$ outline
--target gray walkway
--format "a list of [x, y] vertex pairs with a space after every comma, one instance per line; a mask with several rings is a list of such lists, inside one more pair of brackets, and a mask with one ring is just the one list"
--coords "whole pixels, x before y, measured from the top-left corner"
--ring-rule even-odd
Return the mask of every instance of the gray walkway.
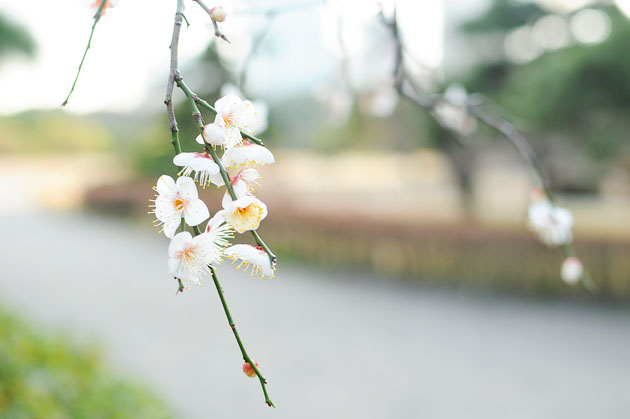
[[464, 296], [444, 291], [390, 287], [361, 275], [337, 274], [282, 266], [275, 281], [254, 280], [226, 266], [219, 271], [228, 300], [249, 352], [259, 361], [270, 381], [269, 391], [278, 408], [273, 410], [264, 405], [258, 383], [240, 373], [241, 359], [211, 283], [175, 297], [175, 285], [166, 272], [166, 238], [128, 223], [82, 215], [31, 215], [0, 217], [4, 240], [0, 241], [0, 297], [3, 303], [47, 326], [67, 330], [82, 338], [103, 343], [113, 365], [152, 384], [180, 411], [183, 418], [362, 418], [470, 418], [497, 419], [590, 418], [630, 418], [630, 310], [585, 304], [552, 302], [541, 303], [502, 298]]

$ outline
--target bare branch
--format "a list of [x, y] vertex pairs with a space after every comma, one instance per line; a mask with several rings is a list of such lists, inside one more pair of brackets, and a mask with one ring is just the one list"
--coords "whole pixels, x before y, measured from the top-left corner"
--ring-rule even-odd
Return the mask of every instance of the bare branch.
[[[539, 186], [543, 191], [549, 202], [554, 205], [553, 195], [540, 163], [533, 149], [523, 134], [517, 130], [515, 126], [494, 112], [488, 109], [487, 100], [484, 96], [478, 93], [466, 96], [465, 103], [455, 103], [445, 95], [426, 95], [417, 88], [406, 72], [404, 65], [404, 44], [401, 38], [397, 20], [397, 9], [395, 5], [393, 16], [389, 21], [381, 11], [380, 17], [383, 23], [390, 29], [396, 50], [393, 74], [395, 87], [399, 94], [427, 111], [450, 136], [463, 145], [462, 136], [443, 124], [435, 111], [438, 104], [445, 104], [461, 108], [470, 116], [497, 130], [512, 144], [532, 170]], [[599, 288], [585, 268], [580, 282], [589, 292], [597, 292]], [[565, 257], [576, 256], [576, 252], [571, 242], [562, 246]]]
[[164, 102], [167, 108], [169, 127], [171, 134], [172, 143], [175, 149], [176, 154], [181, 153], [181, 148], [178, 136], [178, 125], [176, 120], [172, 98], [176, 78], [178, 74], [178, 53], [179, 39], [184, 13], [184, 0], [177, 0], [177, 5], [171, 42], [170, 47], [171, 52], [170, 57], [170, 68]]

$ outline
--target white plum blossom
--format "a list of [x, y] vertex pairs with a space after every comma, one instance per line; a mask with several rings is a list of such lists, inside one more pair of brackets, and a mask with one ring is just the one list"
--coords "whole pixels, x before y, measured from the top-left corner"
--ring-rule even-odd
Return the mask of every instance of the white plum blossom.
[[[256, 133], [259, 134], [263, 132], [267, 129], [268, 125], [269, 106], [265, 101], [261, 100], [252, 100], [252, 103], [257, 113], [258, 124], [256, 127]], [[221, 95], [224, 96], [230, 95], [234, 95], [242, 99], [245, 97], [239, 88], [235, 85], [231, 83], [225, 83], [221, 88]]]
[[564, 261], [562, 265], [561, 272], [561, 277], [566, 283], [573, 284], [579, 281], [582, 276], [584, 272], [583, 266], [580, 260], [576, 257], [567, 257]]
[[261, 220], [267, 216], [267, 207], [263, 202], [256, 198], [249, 195], [239, 198], [233, 202], [226, 193], [227, 200], [224, 197], [223, 204], [225, 211], [223, 215], [225, 221], [233, 227], [239, 234], [249, 230], [255, 230], [259, 227]]
[[238, 168], [256, 165], [272, 164], [275, 160], [273, 154], [265, 147], [245, 141], [240, 144], [226, 150], [221, 160], [225, 168]]
[[253, 104], [249, 101], [244, 101], [240, 99], [235, 95], [230, 94], [223, 97], [216, 101], [215, 108], [217, 112], [214, 124], [219, 127], [224, 129], [225, 133], [225, 141], [224, 146], [229, 148], [241, 143], [242, 139], [241, 131], [252, 135], [258, 123], [257, 118], [257, 113]]
[[186, 152], [176, 155], [173, 159], [173, 163], [177, 166], [183, 166], [183, 169], [178, 174], [185, 176], [189, 176], [194, 172], [193, 180], [198, 181], [202, 188], [210, 184], [211, 176], [218, 174], [220, 170], [218, 165], [214, 161], [211, 155], [207, 152], [201, 153], [194, 152], [190, 153]]
[[[260, 174], [256, 169], [250, 168], [238, 169], [227, 169], [227, 171], [230, 176], [230, 183], [237, 199], [250, 194], [254, 192], [254, 185], [258, 184], [258, 179], [260, 179]], [[210, 177], [211, 182], [218, 186], [225, 186], [224, 180], [220, 174], [218, 174]], [[229, 196], [226, 191], [227, 196]]]
[[242, 268], [246, 273], [251, 266], [250, 276], [257, 276], [263, 279], [268, 278], [273, 278], [275, 275], [275, 267], [272, 266], [269, 256], [262, 248], [244, 244], [237, 244], [225, 249], [224, 253], [226, 257], [236, 261], [240, 258], [241, 262], [236, 268], [238, 269]]
[[221, 259], [224, 249], [230, 245], [229, 240], [233, 238], [233, 230], [231, 226], [225, 222], [224, 217], [225, 210], [221, 210], [216, 213], [215, 216], [210, 219], [206, 227], [205, 232], [212, 246], [219, 254]]
[[170, 274], [179, 279], [201, 285], [201, 282], [211, 276], [209, 265], [221, 262], [221, 252], [220, 247], [213, 243], [212, 238], [206, 232], [194, 237], [187, 231], [179, 233], [172, 238], [168, 250], [169, 257], [168, 262], [168, 266]]
[[177, 229], [181, 224], [182, 216], [188, 225], [197, 226], [209, 217], [209, 210], [203, 201], [198, 198], [198, 193], [193, 179], [186, 177], [179, 177], [176, 183], [170, 176], [164, 175], [158, 179], [155, 189], [158, 194], [152, 205], [153, 211], [157, 219], [156, 225], [163, 225], [164, 234], [169, 238], [173, 238]]
[[572, 234], [573, 218], [570, 212], [566, 209], [554, 206], [552, 203], [545, 199], [540, 199], [531, 204], [528, 210], [529, 226], [537, 235], [542, 242], [549, 246], [557, 246], [570, 243], [572, 240]]

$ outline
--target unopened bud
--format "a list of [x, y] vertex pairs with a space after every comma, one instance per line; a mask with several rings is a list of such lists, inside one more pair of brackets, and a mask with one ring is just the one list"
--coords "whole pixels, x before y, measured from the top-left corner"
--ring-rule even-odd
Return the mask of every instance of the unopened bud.
[[562, 265], [561, 272], [561, 277], [565, 282], [570, 284], [575, 283], [581, 278], [584, 272], [582, 263], [578, 258], [574, 257], [569, 257], [564, 260]]
[[205, 126], [203, 130], [203, 137], [206, 143], [217, 146], [224, 145], [225, 141], [225, 129], [214, 123], [210, 123]]
[[[256, 377], [256, 373], [252, 366], [248, 363], [250, 362], [245, 362], [242, 367], [243, 372], [249, 377], [253, 378]], [[260, 366], [259, 365], [258, 361], [253, 360], [256, 367]]]
[[211, 18], [216, 22], [221, 22], [225, 21], [227, 15], [225, 11], [221, 6], [218, 6], [211, 9], [210, 14]]

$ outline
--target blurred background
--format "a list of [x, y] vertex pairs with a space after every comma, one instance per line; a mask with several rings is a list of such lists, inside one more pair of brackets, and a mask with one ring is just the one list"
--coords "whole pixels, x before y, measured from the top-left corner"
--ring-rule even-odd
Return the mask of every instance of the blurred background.
[[[273, 152], [277, 163], [264, 168], [257, 194], [270, 208], [259, 232], [280, 258], [274, 281], [253, 280], [227, 264], [218, 270], [229, 302], [249, 353], [261, 363], [276, 410], [266, 408], [257, 382], [240, 373], [240, 355], [211, 284], [179, 294], [166, 268], [167, 241], [152, 228], [147, 206], [158, 175], [176, 175], [164, 102], [175, 1], [120, 0], [98, 24], [77, 88], [66, 109], [59, 108], [72, 82], [92, 24], [90, 1], [30, 3], [0, 0], [0, 217], [6, 239], [0, 245], [3, 272], [0, 278], [0, 418], [176, 417], [383, 418], [627, 418], [630, 413], [630, 306], [630, 55], [630, 2], [626, 0], [471, 0], [397, 1], [333, 0], [223, 1], [228, 17], [220, 27], [231, 43], [217, 40], [207, 15], [193, 1], [187, 2], [180, 46], [180, 69], [189, 86], [210, 103], [235, 88], [268, 111], [266, 128], [256, 133]], [[517, 126], [533, 144], [559, 204], [573, 211], [576, 250], [602, 291], [594, 296], [559, 279], [563, 252], [542, 246], [526, 228], [527, 205], [535, 182], [529, 167], [502, 136], [453, 105], [430, 112], [399, 96], [393, 84], [397, 44], [390, 27], [395, 8], [407, 75], [422, 92], [454, 98], [481, 91], [496, 114]], [[177, 91], [175, 101], [183, 150], [194, 151], [196, 131], [185, 96]], [[219, 209], [222, 193], [211, 187], [200, 192], [213, 213]]]

